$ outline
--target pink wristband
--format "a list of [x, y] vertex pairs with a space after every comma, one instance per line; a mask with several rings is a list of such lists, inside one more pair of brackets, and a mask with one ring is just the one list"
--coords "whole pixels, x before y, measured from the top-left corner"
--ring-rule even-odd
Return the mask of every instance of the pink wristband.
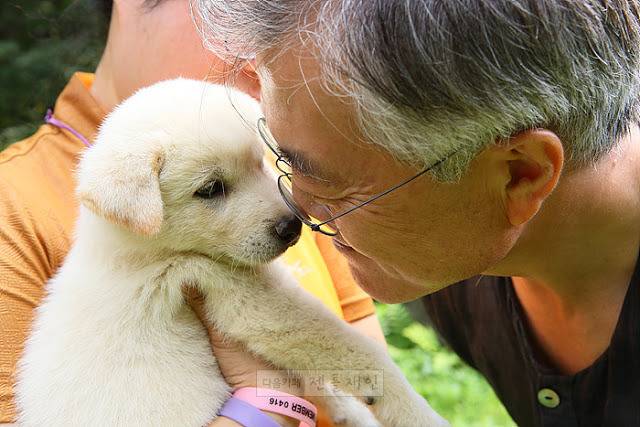
[[299, 397], [275, 390], [263, 388], [249, 387], [238, 388], [233, 394], [233, 397], [251, 404], [259, 409], [280, 414], [297, 419], [301, 421], [299, 427], [316, 427], [317, 410], [315, 406], [309, 402]]

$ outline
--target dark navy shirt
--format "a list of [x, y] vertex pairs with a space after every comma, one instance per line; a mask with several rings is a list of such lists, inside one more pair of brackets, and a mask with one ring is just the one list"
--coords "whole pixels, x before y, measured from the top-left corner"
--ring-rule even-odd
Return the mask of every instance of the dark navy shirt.
[[640, 265], [639, 261], [629, 286], [609, 348], [589, 367], [573, 375], [560, 375], [535, 359], [523, 310], [517, 298], [510, 278], [485, 276], [473, 278], [448, 287], [436, 293], [421, 298], [433, 327], [461, 358], [484, 375], [518, 426], [560, 426], [564, 427], [583, 426], [640, 426]]

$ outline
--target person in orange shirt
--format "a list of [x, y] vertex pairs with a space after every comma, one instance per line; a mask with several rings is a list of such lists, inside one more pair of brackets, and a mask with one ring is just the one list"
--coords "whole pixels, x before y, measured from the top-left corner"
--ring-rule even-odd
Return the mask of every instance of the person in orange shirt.
[[[74, 196], [74, 171], [79, 154], [85, 147], [82, 141], [71, 132], [46, 123], [32, 136], [5, 149], [0, 155], [0, 331], [0, 424], [15, 422], [12, 382], [16, 364], [28, 334], [34, 310], [44, 296], [45, 284], [61, 264], [70, 246], [77, 212], [77, 202]], [[111, 109], [138, 89], [162, 80], [179, 76], [220, 82], [224, 80], [224, 64], [203, 47], [190, 16], [188, 1], [137, 0], [133, 1], [103, 1], [111, 16], [108, 39], [103, 55], [95, 74], [75, 73], [58, 99], [53, 112], [55, 118], [67, 124], [91, 142], [102, 119]], [[293, 266], [302, 286], [320, 299], [338, 315], [369, 336], [384, 341], [371, 299], [353, 282], [346, 263], [333, 247], [330, 238], [305, 230], [299, 243], [285, 254], [285, 259]], [[248, 69], [236, 82], [238, 87], [255, 97], [259, 96], [259, 81]], [[325, 419], [319, 425], [329, 425]]]

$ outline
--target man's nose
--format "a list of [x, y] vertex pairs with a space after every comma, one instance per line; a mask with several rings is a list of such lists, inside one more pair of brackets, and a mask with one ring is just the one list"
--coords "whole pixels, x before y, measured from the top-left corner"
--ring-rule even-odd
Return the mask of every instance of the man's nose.
[[277, 238], [282, 242], [288, 246], [290, 246], [296, 243], [300, 236], [302, 224], [300, 220], [293, 215], [280, 218], [276, 223], [274, 228]]

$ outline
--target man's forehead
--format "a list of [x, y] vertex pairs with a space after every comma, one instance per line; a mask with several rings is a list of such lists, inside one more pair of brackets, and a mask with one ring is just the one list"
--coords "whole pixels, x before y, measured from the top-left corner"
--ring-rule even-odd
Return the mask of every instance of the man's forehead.
[[303, 50], [299, 47], [291, 47], [291, 48], [274, 52], [267, 52], [256, 57], [255, 66], [258, 74], [261, 78], [274, 78], [282, 82], [288, 81], [293, 83], [316, 78], [320, 75], [321, 67], [317, 57], [311, 52]]
[[262, 104], [268, 126], [280, 150], [291, 163], [301, 171], [328, 180], [337, 180], [342, 161], [348, 161], [342, 154], [352, 154], [348, 146], [352, 143], [361, 144], [360, 135], [356, 128], [354, 110], [345, 100], [330, 93], [323, 86], [320, 75], [321, 68], [314, 58], [293, 53], [286, 53], [258, 68], [260, 72], [263, 96]]

